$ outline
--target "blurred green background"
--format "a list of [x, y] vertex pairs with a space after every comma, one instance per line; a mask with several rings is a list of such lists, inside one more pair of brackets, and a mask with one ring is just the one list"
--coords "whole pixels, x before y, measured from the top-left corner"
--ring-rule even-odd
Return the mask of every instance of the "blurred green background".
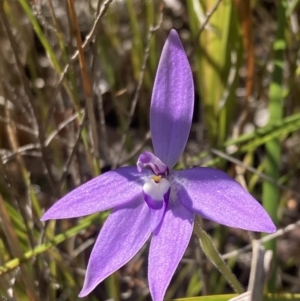
[[[300, 293], [300, 209], [299, 181], [300, 177], [300, 46], [300, 5], [298, 0], [186, 0], [112, 0], [0, 0], [0, 274], [0, 299], [21, 301], [32, 300], [76, 300], [82, 285], [88, 256], [107, 213], [74, 220], [51, 221], [45, 224], [39, 220], [43, 212], [65, 193], [101, 173], [122, 165], [135, 164], [139, 151], [151, 148], [149, 128], [149, 108], [154, 78], [161, 50], [170, 29], [174, 28], [178, 31], [192, 67], [196, 91], [193, 123], [188, 145], [177, 167], [212, 166], [225, 170], [261, 201], [279, 228], [288, 227], [286, 231], [266, 243], [265, 247], [273, 251], [273, 268], [265, 292]], [[191, 243], [173, 278], [166, 295], [166, 300], [205, 295], [233, 293], [226, 280], [205, 258], [196, 237]], [[86, 300], [151, 300], [147, 284], [147, 245], [143, 250], [125, 266], [101, 284]], [[253, 238], [259, 239], [260, 235], [219, 226], [203, 220], [204, 227], [211, 236], [220, 253], [224, 254], [249, 244]], [[251, 254], [249, 250], [239, 255], [230, 257], [227, 262], [243, 286], [247, 287], [250, 270]]]

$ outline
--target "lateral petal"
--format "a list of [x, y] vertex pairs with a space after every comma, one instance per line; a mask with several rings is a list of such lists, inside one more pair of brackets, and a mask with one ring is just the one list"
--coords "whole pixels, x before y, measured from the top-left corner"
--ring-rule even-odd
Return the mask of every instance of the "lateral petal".
[[150, 115], [150, 126], [155, 153], [170, 169], [174, 166], [184, 149], [187, 141], [190, 130], [192, 120], [194, 103], [194, 88], [192, 74], [190, 66], [183, 47], [180, 41], [178, 34], [175, 30], [171, 30], [168, 38], [163, 48], [155, 80], [151, 102]]
[[172, 195], [173, 199], [170, 202], [160, 229], [159, 229], [158, 233], [154, 233], [150, 244], [149, 257], [148, 277], [150, 292], [153, 300], [158, 301], [162, 301], [169, 283], [188, 245], [193, 229], [193, 224], [194, 214], [190, 212], [176, 200], [176, 196]]
[[89, 260], [84, 283], [82, 290], [79, 295], [79, 297], [83, 297], [89, 294], [99, 283], [126, 263], [136, 254], [147, 240], [151, 234], [150, 225], [150, 210], [141, 197], [140, 200], [129, 204], [125, 207], [118, 207], [112, 212], [106, 221], [97, 239]]
[[144, 182], [143, 177], [151, 172], [144, 170], [143, 174], [139, 174], [136, 167], [123, 167], [118, 169], [105, 173], [91, 180], [75, 189], [66, 195], [57, 202], [42, 216], [41, 220], [71, 218], [83, 216], [102, 211], [112, 208], [121, 204], [127, 203], [138, 198], [142, 195], [142, 186]]
[[172, 177], [172, 184], [176, 190], [180, 201], [187, 209], [196, 213], [205, 218], [230, 227], [234, 227], [252, 231], [272, 233], [276, 231], [276, 227], [263, 207], [239, 184], [225, 173], [219, 170], [210, 168], [194, 168], [189, 170], [175, 171]]

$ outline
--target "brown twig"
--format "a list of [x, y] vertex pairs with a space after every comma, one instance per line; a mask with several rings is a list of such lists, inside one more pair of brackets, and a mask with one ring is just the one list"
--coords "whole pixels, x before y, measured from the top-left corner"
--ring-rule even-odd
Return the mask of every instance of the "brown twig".
[[72, 161], [74, 155], [79, 145], [80, 137], [81, 137], [81, 133], [84, 127], [86, 119], [86, 114], [84, 114], [82, 118], [82, 121], [78, 130], [78, 132], [76, 136], [75, 143], [72, 149], [71, 153], [68, 158], [63, 168], [63, 172], [59, 181], [60, 185], [60, 187], [63, 183], [68, 172], [68, 169]]
[[29, 144], [19, 147], [13, 151], [8, 151], [4, 152], [7, 154], [3, 154], [1, 157], [2, 161], [4, 165], [9, 161], [15, 157], [24, 153], [28, 151], [29, 150], [38, 149], [40, 148], [40, 144], [36, 144], [33, 143]]
[[127, 162], [137, 155], [143, 149], [146, 144], [150, 139], [151, 138], [151, 134], [150, 131], [148, 131], [145, 136], [142, 142], [138, 145], [130, 152], [128, 156], [121, 161], [120, 164], [121, 165], [125, 164]]
[[[15, 122], [15, 127], [20, 130], [32, 135], [34, 138], [36, 135], [36, 133], [29, 127], [22, 124], [18, 123]], [[1, 116], [0, 117], [0, 122], [6, 123], [7, 124], [9, 122], [8, 119]]]
[[[83, 51], [83, 47], [81, 37], [79, 26], [75, 10], [74, 0], [67, 0], [74, 33], [77, 42], [77, 46], [80, 66], [81, 75], [83, 83], [83, 87], [85, 95], [86, 101], [86, 105], [91, 132], [91, 138], [95, 159], [99, 159], [99, 150], [97, 130], [96, 126], [96, 122], [93, 105], [92, 92], [92, 86], [90, 77], [88, 73], [85, 60]], [[96, 174], [95, 169], [93, 174]]]
[[[86, 37], [84, 42], [82, 46], [83, 51], [92, 41], [96, 32], [96, 30], [103, 16], [104, 16], [108, 9], [110, 4], [113, 0], [107, 0], [103, 3], [102, 8], [97, 16], [92, 28], [89, 33]], [[56, 86], [56, 89], [58, 89], [62, 83], [64, 79], [64, 78], [68, 71], [70, 67], [71, 63], [77, 59], [79, 55], [79, 51], [77, 49], [71, 57], [70, 61], [64, 68], [62, 73]]]
[[193, 41], [193, 47], [189, 54], [188, 52], [188, 57], [189, 57], [193, 56], [200, 45], [199, 40], [200, 36], [205, 29], [209, 22], [211, 18], [214, 14], [222, 1], [223, 0], [216, 0], [216, 1], [213, 7], [209, 13], [207, 13], [206, 17], [203, 22], [197, 33], [195, 38]]
[[48, 136], [45, 140], [44, 144], [45, 146], [49, 146], [51, 142], [59, 133], [62, 130], [68, 125], [72, 122], [78, 118], [79, 114], [83, 114], [85, 112], [82, 110], [78, 113], [76, 113], [72, 115], [59, 124], [58, 125], [56, 129], [51, 133]]
[[206, 15], [206, 18], [202, 24], [198, 31], [195, 39], [195, 43], [199, 44], [198, 43], [198, 41], [201, 34], [205, 29], [211, 18], [219, 6], [222, 1], [223, 0], [217, 0], [214, 5], [210, 12]]
[[[28, 150], [39, 149], [42, 147], [39, 143], [31, 143], [18, 147], [16, 151], [12, 151], [10, 152], [6, 151], [7, 154], [2, 155], [2, 159], [4, 163], [5, 164], [14, 157], [18, 154], [22, 154], [28, 151]], [[56, 138], [60, 131], [64, 129], [65, 127], [78, 118], [79, 114], [75, 113], [59, 124], [55, 130], [51, 132], [45, 140], [44, 145], [46, 147], [48, 147], [52, 141]], [[6, 123], [8, 123], [8, 121], [5, 117]], [[83, 114], [83, 110], [79, 113]], [[1, 117], [0, 120], [1, 122]]]
[[[101, 89], [101, 85], [97, 82], [96, 82], [98, 78], [100, 77], [95, 75], [100, 71], [95, 69], [95, 67], [96, 63], [95, 63], [98, 58], [97, 51], [98, 39], [99, 35], [96, 35], [93, 41], [92, 49], [91, 68], [92, 81], [94, 84], [95, 94], [97, 98], [96, 105], [98, 109], [99, 117], [99, 123], [101, 139], [101, 149], [103, 150], [103, 154], [102, 154], [106, 162], [112, 163], [111, 162], [111, 158], [115, 157], [111, 153], [111, 151], [108, 146], [107, 137], [106, 123], [104, 109], [102, 93]], [[97, 6], [96, 15], [96, 16], [99, 15], [101, 8], [101, 2], [99, 1]]]

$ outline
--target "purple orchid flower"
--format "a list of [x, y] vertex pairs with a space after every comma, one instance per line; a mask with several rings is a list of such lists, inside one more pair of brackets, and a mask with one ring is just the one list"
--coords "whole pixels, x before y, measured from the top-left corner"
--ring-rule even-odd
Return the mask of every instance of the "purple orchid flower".
[[56, 203], [43, 215], [42, 220], [71, 218], [83, 216], [113, 208], [112, 212], [106, 221], [97, 239], [89, 260], [83, 288], [79, 296], [83, 297], [89, 294], [99, 283], [126, 263], [135, 255], [152, 235], [149, 253], [148, 275], [150, 292], [154, 301], [162, 301], [167, 287], [187, 247], [193, 231], [194, 214], [224, 225], [254, 231], [272, 233], [276, 229], [271, 219], [261, 205], [235, 181], [222, 171], [210, 168], [195, 168], [177, 171], [172, 169], [183, 151], [188, 138], [192, 120], [194, 97], [194, 88], [191, 70], [184, 50], [176, 31], [172, 30], [164, 46], [158, 68], [153, 91], [150, 113], [150, 124], [155, 154], [144, 152], [139, 156], [136, 167], [123, 167], [100, 175], [69, 193]]

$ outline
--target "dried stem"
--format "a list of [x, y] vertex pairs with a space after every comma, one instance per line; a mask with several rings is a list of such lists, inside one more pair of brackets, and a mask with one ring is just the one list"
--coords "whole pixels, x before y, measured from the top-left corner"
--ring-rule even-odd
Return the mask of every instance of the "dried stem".
[[[82, 46], [83, 51], [92, 41], [96, 32], [96, 30], [102, 18], [105, 14], [112, 0], [107, 0], [103, 3], [102, 8], [97, 16], [92, 28], [87, 36]], [[61, 85], [64, 79], [64, 78], [68, 71], [70, 67], [71, 62], [75, 61], [78, 58], [79, 54], [79, 50], [78, 50], [71, 56], [70, 63], [65, 66], [59, 80], [57, 84], [57, 88]]]
[[208, 13], [206, 18], [202, 24], [196, 36], [195, 42], [196, 41], [197, 43], [201, 34], [204, 30], [206, 27], [206, 26], [209, 22], [211, 18], [216, 11], [222, 1], [223, 0], [217, 0], [210, 12]]
[[[73, 29], [77, 43], [81, 75], [82, 76], [83, 86], [84, 91], [86, 100], [86, 106], [88, 115], [88, 119], [90, 124], [92, 142], [95, 159], [99, 159], [99, 150], [97, 130], [96, 126], [96, 122], [93, 105], [92, 92], [92, 85], [88, 73], [85, 60], [83, 51], [83, 47], [81, 38], [80, 31], [75, 11], [74, 0], [68, 0], [68, 5]], [[93, 172], [96, 174], [96, 171]]]
[[63, 173], [59, 181], [60, 185], [60, 187], [63, 183], [68, 172], [68, 169], [72, 161], [74, 155], [79, 145], [80, 137], [81, 137], [81, 133], [84, 127], [86, 119], [86, 114], [84, 114], [82, 118], [82, 121], [78, 130], [78, 132], [76, 136], [75, 143], [72, 149], [72, 151], [67, 160], [63, 169]]

